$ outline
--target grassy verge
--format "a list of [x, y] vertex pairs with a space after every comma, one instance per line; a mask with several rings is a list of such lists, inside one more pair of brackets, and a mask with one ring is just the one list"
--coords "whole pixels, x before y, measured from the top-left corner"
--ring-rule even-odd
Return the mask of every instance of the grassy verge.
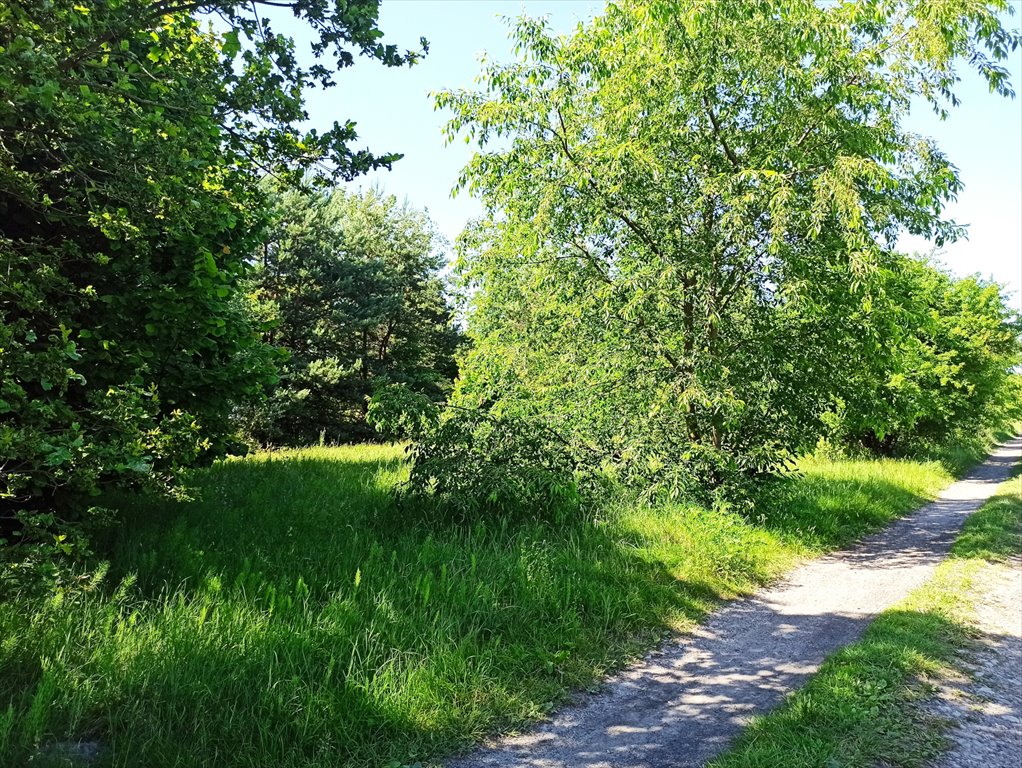
[[101, 746], [100, 764], [116, 766], [379, 766], [409, 764], [461, 748], [496, 730], [513, 728], [543, 715], [572, 688], [585, 687], [655, 643], [665, 632], [693, 625], [720, 599], [755, 589], [802, 557], [840, 546], [918, 505], [952, 479], [940, 461], [806, 461], [800, 474], [776, 485], [749, 519], [732, 512], [679, 506], [613, 509], [601, 518], [554, 525], [483, 522], [470, 526], [431, 524], [392, 504], [390, 490], [406, 472], [396, 448], [363, 446], [273, 453], [219, 464], [194, 476], [197, 501], [132, 503], [126, 525], [105, 546], [113, 571], [47, 601], [15, 601], [0, 605], [0, 765], [43, 764], [38, 748], [59, 740], [94, 741]]
[[979, 570], [1022, 551], [1022, 480], [1017, 478], [1004, 484], [990, 501], [966, 522], [948, 560], [940, 566], [934, 578], [900, 605], [882, 614], [868, 629], [863, 639], [832, 656], [808, 685], [788, 699], [784, 707], [752, 724], [732, 751], [711, 763], [712, 768], [763, 768], [782, 765], [787, 768], [860, 767], [913, 768], [924, 765], [944, 750], [943, 723], [925, 714], [918, 704], [933, 689], [926, 681], [946, 674], [970, 640], [970, 587]]

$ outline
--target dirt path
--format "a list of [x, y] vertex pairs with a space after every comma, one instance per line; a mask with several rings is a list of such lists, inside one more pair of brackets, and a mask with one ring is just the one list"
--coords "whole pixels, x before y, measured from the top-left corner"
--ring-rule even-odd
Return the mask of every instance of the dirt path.
[[509, 738], [445, 764], [451, 768], [657, 768], [699, 766], [723, 749], [750, 719], [778, 705], [785, 694], [803, 684], [831, 652], [857, 639], [871, 619], [923, 583], [947, 552], [962, 521], [992, 494], [1022, 453], [1022, 439], [1017, 438], [1001, 446], [966, 478], [947, 488], [940, 498], [848, 551], [827, 556], [796, 569], [783, 582], [752, 597], [730, 603], [693, 634], [666, 645], [607, 682], [604, 690], [560, 711], [552, 720], [523, 735]]
[[967, 661], [966, 668], [973, 678], [951, 683], [942, 687], [940, 698], [928, 709], [938, 716], [959, 723], [948, 734], [954, 746], [930, 768], [1018, 768], [1022, 763], [1022, 560], [1015, 559], [1006, 564], [985, 567], [973, 588], [977, 597], [975, 624], [980, 636]]

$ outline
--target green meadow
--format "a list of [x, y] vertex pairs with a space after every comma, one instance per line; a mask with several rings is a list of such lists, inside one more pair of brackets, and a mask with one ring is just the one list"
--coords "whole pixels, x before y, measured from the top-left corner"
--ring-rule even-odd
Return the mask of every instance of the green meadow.
[[82, 741], [99, 745], [99, 764], [113, 766], [397, 766], [425, 762], [473, 745], [487, 734], [515, 729], [541, 717], [573, 690], [585, 688], [657, 643], [665, 634], [691, 627], [722, 599], [749, 592], [800, 560], [843, 545], [929, 499], [953, 477], [940, 461], [806, 459], [797, 472], [765, 489], [754, 511], [618, 503], [593, 516], [551, 522], [494, 520], [457, 524], [426, 519], [394, 500], [393, 488], [407, 476], [402, 451], [398, 446], [353, 446], [264, 453], [217, 464], [188, 476], [191, 501], [120, 499], [128, 524], [106, 532], [97, 545], [104, 559], [56, 596], [0, 603], [0, 756], [6, 765], [61, 763], [53, 744]]

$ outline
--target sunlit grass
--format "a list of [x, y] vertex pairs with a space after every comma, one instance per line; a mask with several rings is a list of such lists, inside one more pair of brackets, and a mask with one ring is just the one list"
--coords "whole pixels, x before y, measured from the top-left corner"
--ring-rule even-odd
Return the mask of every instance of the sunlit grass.
[[867, 531], [878, 528], [919, 505], [921, 499], [931, 498], [936, 490], [952, 481], [953, 476], [941, 461], [913, 461], [901, 459], [839, 460], [810, 457], [799, 461], [796, 478], [777, 481], [763, 489], [758, 506], [759, 523], [791, 542], [817, 552], [845, 546]]
[[121, 766], [378, 766], [426, 761], [540, 717], [572, 689], [589, 686], [672, 631], [689, 627], [723, 598], [753, 590], [803, 557], [843, 544], [927, 499], [952, 478], [939, 463], [805, 461], [799, 474], [776, 485], [752, 514], [681, 506], [610, 508], [596, 518], [556, 524], [484, 521], [469, 525], [430, 523], [392, 501], [391, 488], [406, 475], [398, 447], [360, 446], [283, 452], [224, 462], [192, 476], [196, 499], [183, 503], [124, 500], [126, 523], [101, 544], [113, 568], [98, 584], [51, 600], [0, 604], [0, 764], [21, 764], [56, 740], [95, 741], [101, 745], [103, 764]]

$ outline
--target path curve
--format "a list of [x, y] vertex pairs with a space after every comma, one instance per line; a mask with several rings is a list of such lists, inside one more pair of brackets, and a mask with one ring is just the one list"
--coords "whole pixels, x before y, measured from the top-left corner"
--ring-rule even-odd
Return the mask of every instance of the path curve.
[[753, 596], [729, 603], [691, 634], [663, 646], [642, 661], [609, 679], [602, 690], [555, 714], [551, 720], [522, 735], [509, 737], [445, 764], [450, 768], [673, 768], [699, 766], [724, 749], [750, 719], [777, 706], [787, 693], [801, 686], [833, 651], [858, 639], [870, 620], [923, 584], [946, 555], [964, 519], [990, 497], [1022, 454], [1022, 437], [996, 447], [986, 461], [944, 491], [938, 499], [846, 551], [834, 553], [797, 568], [776, 585]]

